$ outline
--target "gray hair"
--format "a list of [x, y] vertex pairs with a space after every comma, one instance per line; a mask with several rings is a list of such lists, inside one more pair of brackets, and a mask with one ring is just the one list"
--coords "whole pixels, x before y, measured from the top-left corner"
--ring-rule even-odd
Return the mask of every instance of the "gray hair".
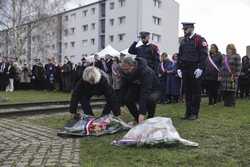
[[88, 67], [84, 70], [82, 78], [83, 78], [83, 80], [91, 84], [96, 84], [100, 82], [101, 78], [101, 73], [99, 69], [93, 66], [89, 66], [91, 67]]
[[135, 65], [137, 64], [137, 62], [133, 56], [128, 56], [124, 57], [124, 58], [122, 62], [122, 64]]

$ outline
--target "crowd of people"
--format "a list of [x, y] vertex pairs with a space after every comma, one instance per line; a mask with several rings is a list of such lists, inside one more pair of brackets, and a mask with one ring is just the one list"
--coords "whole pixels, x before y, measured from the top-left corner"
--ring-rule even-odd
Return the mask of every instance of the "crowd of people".
[[93, 62], [88, 61], [84, 56], [78, 64], [73, 64], [66, 56], [64, 59], [64, 64], [56, 64], [54, 57], [48, 58], [47, 64], [42, 64], [40, 59], [33, 59], [33, 65], [24, 64], [21, 66], [12, 58], [0, 58], [0, 91], [12, 92], [15, 90], [26, 90], [30, 89], [39, 90], [46, 90], [51, 91], [55, 90], [59, 91], [70, 92], [76, 84], [78, 80], [80, 80], [83, 72], [86, 67], [93, 65], [99, 68], [111, 76], [112, 70], [112, 64], [116, 62], [119, 63], [119, 59], [115, 58], [113, 59], [110, 55], [106, 55], [105, 59], [103, 58], [99, 59], [99, 55], [95, 55], [95, 61]]
[[103, 59], [96, 55], [94, 57], [94, 61], [89, 61], [84, 56], [79, 64], [74, 64], [65, 56], [63, 65], [56, 64], [54, 57], [48, 58], [47, 64], [43, 65], [39, 59], [35, 59], [33, 67], [25, 64], [21, 68], [12, 59], [2, 58], [0, 62], [0, 91], [12, 92], [18, 89], [25, 89], [46, 90], [51, 91], [55, 90], [68, 92], [72, 92], [70, 112], [76, 113], [76, 109], [79, 102], [81, 103], [83, 111], [88, 114], [93, 115], [90, 105], [90, 98], [94, 95], [105, 95], [107, 103], [102, 114], [108, 113], [112, 110], [114, 114], [119, 115], [119, 106], [126, 105], [129, 110], [137, 122], [144, 120], [144, 115], [148, 114], [148, 118], [153, 117], [154, 115], [157, 102], [164, 104], [177, 103], [185, 99], [186, 105], [186, 113], [185, 118], [198, 119], [201, 91], [208, 95], [209, 105], [214, 105], [222, 100], [225, 106], [235, 106], [235, 101], [237, 94], [241, 98], [249, 97], [250, 83], [250, 55], [241, 58], [233, 44], [229, 44], [226, 49], [226, 54], [222, 54], [219, 50], [216, 44], [212, 44], [209, 50], [205, 39], [194, 33], [194, 25], [186, 22], [183, 26], [185, 37], [181, 43], [179, 53], [174, 54], [171, 58], [167, 53], [159, 54], [159, 50], [156, 45], [149, 43], [150, 33], [146, 32], [140, 32], [140, 42], [134, 42], [130, 47], [128, 52], [137, 56], [113, 57], [107, 54]]

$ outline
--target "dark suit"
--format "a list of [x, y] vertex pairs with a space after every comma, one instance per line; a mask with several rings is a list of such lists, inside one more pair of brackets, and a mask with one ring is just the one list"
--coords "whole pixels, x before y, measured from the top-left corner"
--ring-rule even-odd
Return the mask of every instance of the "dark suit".
[[[138, 120], [138, 116], [141, 114], [145, 115], [148, 114], [148, 118], [150, 118], [154, 117], [156, 105], [158, 100], [160, 99], [161, 92], [160, 91], [160, 82], [154, 71], [149, 67], [147, 65], [146, 61], [142, 58], [136, 58], [137, 63], [137, 67], [136, 71], [132, 74], [122, 74], [121, 96], [123, 99], [123, 104], [126, 105], [136, 121]], [[139, 108], [138, 110], [137, 105], [138, 103]]]

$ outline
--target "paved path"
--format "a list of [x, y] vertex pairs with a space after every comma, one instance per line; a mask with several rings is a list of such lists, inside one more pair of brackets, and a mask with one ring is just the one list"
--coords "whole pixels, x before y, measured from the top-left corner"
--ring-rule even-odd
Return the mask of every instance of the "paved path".
[[45, 127], [41, 127], [32, 125], [27, 122], [23, 122], [12, 119], [0, 119], [0, 166], [3, 167], [80, 167], [80, 143], [79, 139], [63, 139], [56, 136], [56, 130], [50, 129]]

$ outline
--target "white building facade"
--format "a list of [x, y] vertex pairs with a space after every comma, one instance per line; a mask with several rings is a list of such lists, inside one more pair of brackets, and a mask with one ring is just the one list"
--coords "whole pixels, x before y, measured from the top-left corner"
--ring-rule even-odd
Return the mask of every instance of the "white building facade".
[[[46, 55], [49, 53], [53, 54], [59, 62], [63, 62], [65, 56], [69, 57], [74, 63], [79, 62], [84, 55], [90, 55], [98, 52], [109, 44], [119, 51], [126, 49], [133, 43], [131, 42], [138, 40], [138, 34], [142, 31], [147, 31], [151, 33], [151, 42], [155, 44], [159, 47], [161, 52], [166, 52], [170, 55], [178, 51], [178, 36], [179, 8], [179, 4], [173, 0], [100, 0], [100, 1], [84, 6], [73, 9], [56, 15], [57, 21], [53, 24], [57, 24], [53, 30], [48, 30], [48, 32], [53, 34], [54, 40], [49, 44], [52, 46], [46, 45], [47, 50], [46, 54], [36, 53], [36, 47], [31, 45], [35, 45], [35, 34], [30, 35], [30, 45], [27, 55], [31, 55], [31, 57], [47, 57], [52, 55]], [[31, 33], [39, 31], [40, 29], [32, 31]], [[5, 53], [5, 52], [0, 49], [0, 53]], [[2, 48], [6, 48], [3, 45]]]

